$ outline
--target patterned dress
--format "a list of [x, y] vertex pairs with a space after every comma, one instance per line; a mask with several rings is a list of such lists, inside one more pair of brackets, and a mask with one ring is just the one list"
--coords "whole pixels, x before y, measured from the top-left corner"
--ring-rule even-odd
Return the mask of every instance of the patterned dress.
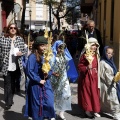
[[59, 76], [57, 77], [53, 75], [51, 77], [51, 83], [53, 88], [54, 94], [55, 104], [54, 102], [55, 110], [60, 111], [71, 110], [71, 92], [69, 82], [67, 75], [67, 70], [66, 65], [67, 67], [67, 62], [65, 58], [63, 57], [65, 56], [60, 55], [62, 56], [57, 56], [55, 57], [55, 61], [52, 67], [53, 72], [55, 72], [59, 74]]

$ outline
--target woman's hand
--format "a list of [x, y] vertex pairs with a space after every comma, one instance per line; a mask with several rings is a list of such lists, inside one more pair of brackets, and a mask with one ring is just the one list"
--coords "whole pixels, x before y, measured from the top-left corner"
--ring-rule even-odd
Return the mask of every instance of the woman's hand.
[[46, 73], [44, 73], [44, 78], [47, 78], [48, 76], [48, 74]]
[[89, 64], [88, 67], [88, 69], [91, 69], [92, 68], [92, 64]]
[[54, 72], [53, 74], [54, 76], [59, 77], [59, 74]]
[[42, 80], [41, 79], [40, 84], [44, 85], [46, 82], [46, 80]]
[[21, 53], [20, 51], [15, 54], [18, 56], [22, 56], [22, 51]]

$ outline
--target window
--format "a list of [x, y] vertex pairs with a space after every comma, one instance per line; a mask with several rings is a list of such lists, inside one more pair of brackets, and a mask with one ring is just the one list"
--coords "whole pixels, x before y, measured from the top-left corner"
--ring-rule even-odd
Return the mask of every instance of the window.
[[26, 0], [26, 3], [29, 3], [29, 0]]
[[113, 33], [114, 29], [113, 31], [114, 27], [114, 0], [111, 0], [111, 22], [110, 35], [110, 40], [113, 41]]

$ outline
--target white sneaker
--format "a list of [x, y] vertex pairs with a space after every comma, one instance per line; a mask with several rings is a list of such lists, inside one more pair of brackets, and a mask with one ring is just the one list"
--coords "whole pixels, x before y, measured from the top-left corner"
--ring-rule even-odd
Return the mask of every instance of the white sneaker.
[[64, 111], [60, 111], [59, 115], [61, 119], [66, 120], [66, 119], [64, 115]]
[[101, 117], [100, 114], [96, 113], [94, 113], [95, 117]]
[[55, 120], [55, 118], [51, 118], [51, 120]]
[[85, 112], [88, 117], [93, 117], [93, 115], [88, 111]]

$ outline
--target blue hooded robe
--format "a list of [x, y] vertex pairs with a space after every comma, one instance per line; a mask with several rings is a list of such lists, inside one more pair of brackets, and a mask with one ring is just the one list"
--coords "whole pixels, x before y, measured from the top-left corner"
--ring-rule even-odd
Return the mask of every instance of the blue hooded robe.
[[[72, 81], [72, 83], [76, 81], [78, 77], [78, 75], [74, 62], [72, 57], [69, 52], [67, 48], [65, 48], [64, 53], [65, 57], [68, 62], [68, 66], [67, 75], [70, 80], [71, 83]], [[64, 45], [63, 41], [59, 40], [57, 40], [52, 47], [53, 53], [55, 57], [57, 54], [57, 50], [58, 46], [62, 45], [63, 43]], [[54, 59], [54, 58], [53, 57], [53, 59]]]
[[47, 119], [54, 118], [55, 118], [54, 103], [54, 98], [53, 91], [51, 85], [51, 83], [49, 79], [47, 79], [45, 85], [40, 84], [40, 80], [43, 80], [44, 78], [44, 76], [41, 67], [42, 69], [42, 62], [38, 63], [36, 60], [36, 58], [35, 54], [31, 54], [28, 59], [27, 65], [26, 68], [26, 73], [30, 80], [29, 83], [27, 93], [26, 99], [25, 112], [24, 116], [31, 117], [34, 119], [32, 120], [43, 120], [43, 118], [49, 118]]

